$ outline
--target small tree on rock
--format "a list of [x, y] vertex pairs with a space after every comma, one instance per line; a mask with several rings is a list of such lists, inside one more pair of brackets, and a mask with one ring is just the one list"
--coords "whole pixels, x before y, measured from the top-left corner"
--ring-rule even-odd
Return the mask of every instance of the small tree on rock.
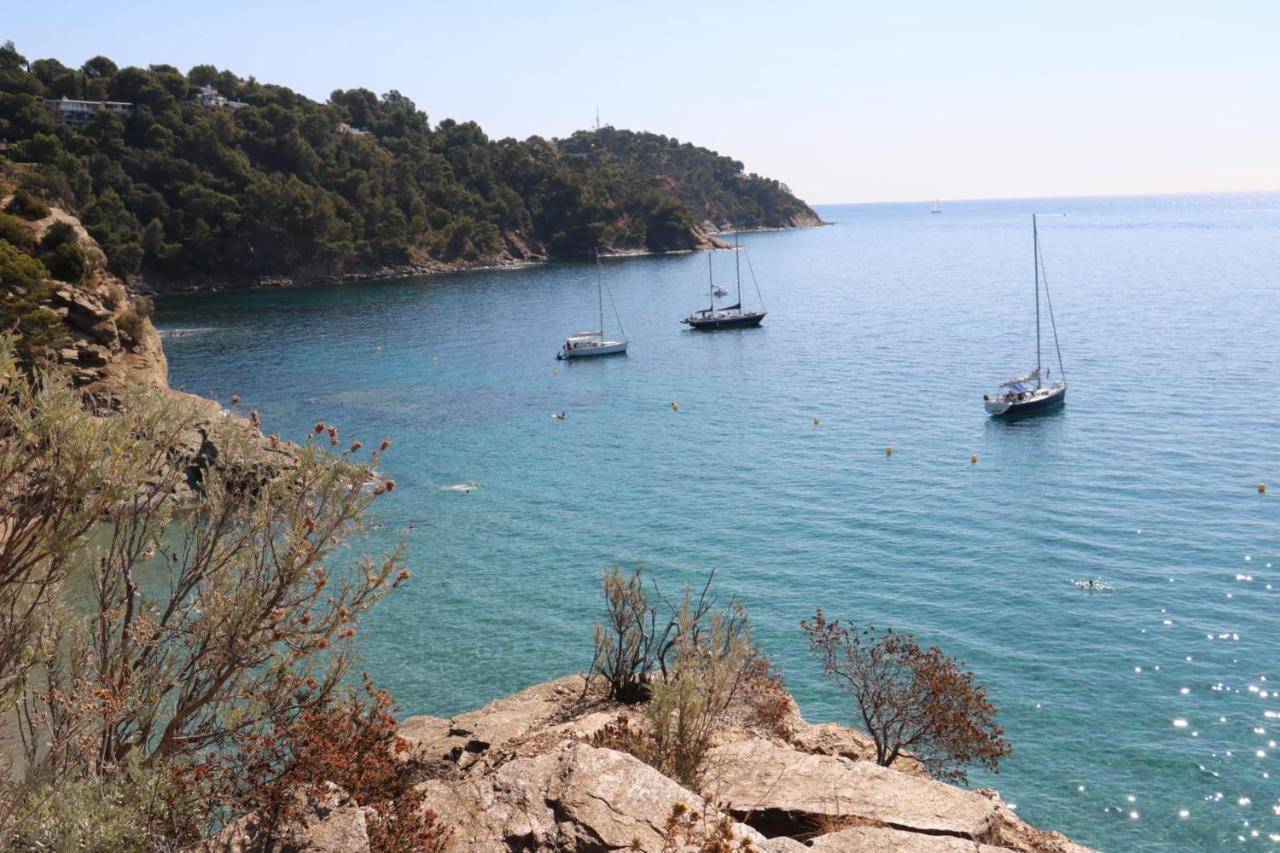
[[967, 782], [966, 765], [976, 762], [996, 772], [1000, 760], [1013, 752], [995, 721], [996, 710], [971, 672], [936, 646], [922, 647], [913, 635], [868, 627], [860, 632], [835, 620], [828, 621], [819, 608], [812, 623], [803, 620], [800, 625], [809, 637], [811, 651], [822, 660], [824, 672], [853, 696], [864, 726], [874, 741], [878, 765], [889, 767], [905, 751], [916, 757], [934, 777], [951, 782]]

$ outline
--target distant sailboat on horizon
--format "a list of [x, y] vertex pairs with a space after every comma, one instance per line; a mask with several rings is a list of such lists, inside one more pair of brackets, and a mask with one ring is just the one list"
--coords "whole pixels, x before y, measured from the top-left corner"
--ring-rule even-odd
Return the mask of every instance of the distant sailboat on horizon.
[[936, 198], [934, 204], [931, 210], [931, 214], [938, 214], [942, 213], [939, 202]]

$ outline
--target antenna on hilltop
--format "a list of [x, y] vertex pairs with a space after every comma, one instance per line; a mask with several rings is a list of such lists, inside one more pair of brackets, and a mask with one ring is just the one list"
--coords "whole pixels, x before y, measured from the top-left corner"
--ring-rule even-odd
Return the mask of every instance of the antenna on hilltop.
[[595, 130], [598, 132], [600, 129], [600, 117], [599, 108], [597, 104], [596, 109], [596, 115]]

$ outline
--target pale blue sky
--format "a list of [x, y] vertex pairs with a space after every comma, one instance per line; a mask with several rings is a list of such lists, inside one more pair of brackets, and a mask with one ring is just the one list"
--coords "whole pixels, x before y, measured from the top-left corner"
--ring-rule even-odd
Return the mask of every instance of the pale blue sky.
[[593, 3], [409, 2], [405, 0], [282, 2], [21, 2], [2, 0], [0, 39], [11, 38], [28, 58], [53, 57], [73, 66], [101, 52], [123, 65], [211, 63], [322, 99], [334, 88], [400, 89], [432, 118], [476, 119], [491, 136], [564, 135], [593, 123], [597, 103], [604, 123], [673, 135], [736, 157], [754, 171], [781, 179], [809, 202], [1280, 190], [1280, 2], [1269, 0], [1068, 2], [698, 2]]

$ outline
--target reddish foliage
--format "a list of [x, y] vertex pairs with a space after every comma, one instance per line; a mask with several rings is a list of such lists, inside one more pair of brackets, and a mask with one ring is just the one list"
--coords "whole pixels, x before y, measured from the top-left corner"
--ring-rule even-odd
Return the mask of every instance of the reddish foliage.
[[319, 793], [321, 784], [331, 782], [345, 790], [359, 805], [371, 807], [375, 813], [365, 816], [372, 849], [392, 853], [443, 850], [449, 833], [437, 823], [437, 815], [423, 807], [421, 796], [414, 788], [418, 778], [414, 764], [402, 758], [410, 745], [398, 736], [392, 697], [385, 691], [376, 688], [366, 674], [362, 694], [354, 694], [342, 704], [306, 711], [294, 719], [278, 720], [269, 734], [247, 734], [237, 755], [225, 762], [211, 759], [218, 766], [213, 774], [229, 787], [223, 799], [232, 814], [255, 812], [260, 831], [274, 838], [304, 815], [306, 795]]
[[974, 761], [996, 772], [1000, 760], [1013, 752], [1002, 736], [1004, 730], [994, 722], [996, 710], [972, 674], [934, 645], [924, 649], [910, 633], [878, 632], [871, 626], [859, 633], [843, 627], [838, 620], [828, 621], [819, 609], [812, 623], [802, 621], [801, 626], [810, 637], [811, 650], [823, 660], [824, 672], [852, 693], [867, 731], [875, 742], [878, 764], [889, 767], [904, 750], [913, 754], [936, 777], [950, 781], [968, 781], [964, 766]]
[[[692, 809], [682, 802], [676, 802], [666, 820], [664, 827], [662, 853], [754, 853], [755, 848], [749, 839], [735, 837], [733, 820], [726, 813], [709, 808], [702, 813]], [[632, 849], [641, 850], [638, 840], [633, 843]]]
[[748, 662], [744, 672], [744, 694], [751, 711], [751, 723], [784, 739], [791, 735], [789, 720], [792, 708], [791, 698], [784, 686], [782, 676], [776, 667], [766, 658], [759, 656]]

